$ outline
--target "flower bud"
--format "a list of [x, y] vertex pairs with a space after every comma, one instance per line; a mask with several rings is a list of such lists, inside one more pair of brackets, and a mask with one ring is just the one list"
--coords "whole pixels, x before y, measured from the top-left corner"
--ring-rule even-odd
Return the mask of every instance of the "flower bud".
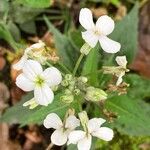
[[73, 92], [68, 89], [65, 89], [65, 95], [71, 95], [72, 93]]
[[107, 99], [107, 95], [106, 92], [100, 89], [92, 87], [88, 87], [87, 90], [85, 97], [86, 100], [91, 101], [99, 101]]
[[86, 111], [83, 111], [79, 113], [78, 114], [79, 117], [84, 130], [87, 131], [87, 126], [89, 119]]
[[73, 102], [74, 98], [74, 96], [72, 95], [64, 95], [60, 97], [60, 100], [64, 102], [65, 103], [69, 103]]
[[89, 44], [86, 43], [81, 47], [80, 52], [83, 54], [88, 55], [90, 51], [92, 48]]
[[66, 73], [65, 78], [67, 81], [72, 81], [73, 78], [71, 74], [67, 74]]
[[78, 81], [85, 83], [87, 83], [88, 80], [87, 77], [82, 76], [78, 78]]
[[79, 95], [80, 94], [80, 90], [79, 89], [75, 89], [74, 92], [75, 95]]
[[29, 106], [29, 109], [33, 109], [38, 106], [38, 105], [34, 99], [33, 97], [32, 100], [31, 98], [28, 102], [27, 100], [23, 105], [25, 107]]
[[67, 87], [69, 84], [70, 83], [66, 80], [63, 80], [61, 83], [62, 86]]

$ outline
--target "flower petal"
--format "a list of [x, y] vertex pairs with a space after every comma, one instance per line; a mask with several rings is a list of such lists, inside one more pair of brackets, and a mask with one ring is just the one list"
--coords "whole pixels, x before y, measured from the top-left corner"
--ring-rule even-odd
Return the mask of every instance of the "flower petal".
[[118, 86], [122, 83], [123, 79], [121, 78], [125, 75], [125, 71], [123, 71], [123, 73], [122, 71], [118, 77], [118, 79], [116, 83], [116, 86]]
[[118, 65], [126, 68], [127, 63], [126, 56], [117, 56], [116, 59], [115, 59]]
[[114, 21], [111, 19], [112, 18], [106, 15], [102, 15], [104, 16], [99, 17], [96, 23], [96, 29], [103, 35], [109, 35], [114, 29], [114, 25], [115, 27]]
[[90, 134], [87, 138], [86, 136], [85, 138], [80, 140], [77, 145], [78, 149], [79, 150], [90, 150], [91, 147], [92, 137]]
[[77, 144], [78, 142], [79, 141], [85, 137], [86, 136], [86, 132], [85, 132], [81, 130], [75, 130], [77, 131], [73, 131], [69, 134], [68, 138], [69, 140], [69, 144]]
[[79, 21], [80, 23], [85, 29], [90, 30], [88, 29], [93, 29], [95, 26], [93, 20], [93, 18], [91, 10], [90, 10], [87, 8], [82, 8], [80, 11], [79, 17]]
[[52, 90], [47, 86], [49, 85], [44, 84], [42, 87], [38, 86], [35, 87], [34, 94], [35, 100], [38, 104], [46, 106], [50, 103], [52, 103], [52, 102], [54, 98], [54, 94]]
[[95, 35], [93, 31], [87, 30], [89, 31], [82, 32], [82, 37], [85, 41], [87, 43], [93, 48], [95, 47], [97, 43], [99, 38], [97, 38], [99, 37]]
[[52, 128], [57, 129], [61, 128], [63, 124], [62, 123], [61, 119], [59, 117], [56, 113], [51, 113], [48, 115], [47, 116], [44, 120], [44, 121], [43, 125], [47, 128]]
[[112, 40], [105, 36], [101, 36], [99, 39], [100, 44], [103, 50], [108, 53], [116, 53], [120, 50], [121, 46], [120, 43], [117, 42]]
[[92, 133], [93, 136], [97, 137], [106, 141], [108, 141], [112, 140], [112, 139], [114, 135], [113, 130], [109, 128], [105, 127], [102, 127], [100, 128], [95, 132]]
[[39, 62], [32, 60], [27, 60], [27, 61], [24, 66], [23, 68], [23, 72], [25, 75], [26, 77], [27, 75], [27, 78], [31, 79], [29, 80], [34, 80], [36, 76], [42, 73], [43, 71], [42, 67]]
[[51, 68], [48, 68], [45, 70], [44, 71], [42, 74], [45, 79], [45, 80], [48, 84], [50, 86], [54, 86], [60, 84], [62, 80], [62, 76], [60, 72], [57, 68], [53, 67], [49, 67]]
[[60, 146], [65, 144], [67, 141], [67, 135], [64, 131], [63, 133], [63, 129], [58, 129], [60, 130], [55, 130], [51, 136], [51, 140], [53, 144]]
[[19, 61], [15, 64], [13, 66], [14, 69], [17, 70], [21, 70], [26, 62], [27, 60], [27, 55], [23, 55]]
[[67, 129], [72, 130], [74, 129], [80, 125], [80, 120], [75, 117], [74, 115], [71, 115], [66, 119], [65, 128], [69, 128]]
[[90, 133], [91, 133], [98, 130], [100, 127], [106, 120], [105, 120], [101, 118], [92, 118], [94, 119], [90, 119], [88, 122], [88, 129]]
[[34, 83], [30, 80], [27, 78], [26, 79], [26, 75], [25, 77], [23, 73], [19, 75], [18, 75], [16, 79], [16, 85], [24, 91], [32, 91], [34, 88]]
[[40, 49], [44, 48], [45, 44], [45, 43], [39, 40], [39, 42], [34, 44], [29, 47], [31, 50], [34, 49]]

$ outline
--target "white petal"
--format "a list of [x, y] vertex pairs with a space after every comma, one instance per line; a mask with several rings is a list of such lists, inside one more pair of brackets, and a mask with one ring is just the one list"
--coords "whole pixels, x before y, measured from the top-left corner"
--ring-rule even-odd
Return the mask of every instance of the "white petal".
[[25, 77], [23, 73], [19, 75], [18, 75], [16, 79], [16, 85], [24, 91], [32, 91], [34, 88], [34, 83], [30, 80], [27, 78], [26, 79], [26, 75]]
[[36, 76], [42, 73], [43, 72], [42, 67], [39, 62], [32, 60], [27, 60], [23, 68], [23, 72], [27, 77], [28, 78], [32, 80], [34, 80]]
[[63, 133], [63, 129], [58, 129], [60, 130], [55, 130], [51, 136], [51, 140], [53, 144], [60, 146], [65, 144], [67, 141], [67, 135], [64, 131]]
[[98, 131], [97, 129], [97, 131], [92, 133], [92, 135], [106, 141], [108, 141], [112, 140], [112, 139], [114, 135], [113, 130], [109, 128], [105, 127], [101, 127], [101, 129], [100, 127]]
[[82, 8], [80, 11], [79, 17], [79, 21], [80, 23], [85, 29], [90, 30], [88, 29], [93, 29], [95, 26], [93, 22], [93, 18], [92, 13], [88, 8]]
[[87, 30], [89, 31], [82, 32], [82, 37], [85, 41], [87, 43], [93, 48], [95, 47], [97, 43], [99, 38], [97, 37], [99, 36], [95, 35], [93, 31]]
[[63, 124], [62, 123], [61, 119], [59, 117], [56, 113], [51, 113], [48, 115], [47, 116], [44, 120], [44, 121], [43, 125], [47, 128], [52, 128], [57, 129], [61, 128]]
[[92, 118], [94, 119], [90, 119], [88, 122], [88, 129], [90, 133], [91, 133], [99, 129], [100, 127], [106, 120], [105, 120], [101, 118]]
[[27, 55], [23, 55], [19, 61], [15, 64], [14, 63], [13, 68], [17, 70], [21, 70], [26, 62], [27, 60]]
[[46, 44], [41, 41], [39, 41], [39, 42], [34, 44], [30, 46], [30, 49], [39, 49], [44, 48], [45, 45]]
[[80, 120], [75, 117], [74, 115], [71, 115], [66, 119], [65, 128], [69, 128], [67, 129], [72, 130], [74, 129], [80, 125]]
[[101, 36], [99, 39], [100, 44], [103, 50], [108, 53], [116, 53], [120, 50], [121, 46], [120, 43], [117, 42], [112, 40], [105, 36]]
[[91, 147], [92, 137], [90, 134], [87, 139], [87, 137], [86, 137], [78, 142], [77, 146], [78, 148], [78, 150], [90, 150]]
[[49, 67], [51, 68], [48, 68], [45, 70], [44, 71], [42, 74], [45, 79], [45, 80], [48, 84], [50, 86], [54, 86], [60, 84], [62, 80], [62, 76], [60, 72], [57, 68], [53, 67]]
[[43, 87], [37, 86], [36, 86], [34, 90], [34, 94], [35, 100], [38, 104], [46, 106], [50, 103], [52, 103], [52, 102], [54, 98], [54, 94], [52, 90], [47, 86], [49, 85], [44, 84], [46, 85], [41, 86]]
[[77, 144], [78, 142], [79, 141], [85, 137], [86, 136], [86, 132], [85, 132], [81, 130], [75, 130], [77, 131], [73, 131], [69, 134], [68, 138], [69, 140], [69, 144]]
[[115, 59], [118, 65], [126, 68], [127, 63], [126, 56], [117, 56], [116, 59]]
[[120, 85], [122, 83], [123, 79], [121, 78], [125, 75], [125, 71], [121, 72], [121, 73], [118, 77], [118, 79], [116, 83], [116, 86]]
[[103, 35], [109, 35], [114, 29], [114, 25], [115, 27], [114, 21], [111, 19], [112, 18], [106, 15], [104, 15], [100, 17], [99, 18], [96, 23], [96, 29]]

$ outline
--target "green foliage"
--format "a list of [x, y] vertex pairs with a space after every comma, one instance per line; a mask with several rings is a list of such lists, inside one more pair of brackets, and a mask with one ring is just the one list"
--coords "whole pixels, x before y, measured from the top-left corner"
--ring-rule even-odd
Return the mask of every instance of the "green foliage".
[[50, 113], [56, 113], [62, 118], [63, 118], [66, 112], [69, 108], [75, 108], [73, 109], [78, 110], [78, 105], [75, 103], [70, 104], [66, 104], [60, 101], [60, 98], [61, 94], [57, 94], [52, 104], [50, 104], [46, 107], [39, 106], [36, 108], [32, 110], [29, 110], [28, 107], [24, 107], [22, 106], [25, 101], [29, 100], [34, 96], [30, 93], [23, 97], [21, 101], [19, 103], [12, 107], [7, 109], [3, 116], [0, 119], [0, 121], [2, 121], [10, 123], [18, 123], [22, 126], [32, 123], [42, 124], [46, 116]]
[[6, 26], [6, 24], [0, 22], [0, 38], [3, 39], [9, 43], [11, 47], [12, 46], [16, 51], [19, 47], [21, 46], [18, 44], [17, 44], [9, 30], [8, 26]]
[[128, 96], [115, 96], [115, 97], [108, 99], [106, 103], [106, 108], [109, 110], [118, 114], [118, 117], [111, 125], [116, 128], [123, 133], [130, 135], [150, 135], [149, 130], [150, 132], [150, 121], [149, 116], [150, 112], [149, 105], [148, 105], [144, 102], [138, 99], [134, 99]]
[[98, 81], [97, 83], [98, 77], [98, 70], [97, 72], [98, 68], [98, 64], [100, 56], [99, 53], [99, 48], [97, 45], [95, 48], [91, 49], [90, 53], [88, 54], [84, 63], [83, 70], [82, 69], [82, 74], [83, 76], [86, 75], [88, 76], [89, 74], [89, 81], [91, 85], [97, 85]]
[[33, 8], [45, 8], [50, 6], [51, 4], [51, 0], [19, 0], [18, 2], [24, 5], [26, 5]]
[[53, 33], [55, 41], [55, 45], [59, 56], [60, 56], [61, 62], [65, 64], [70, 70], [72, 70], [75, 63], [75, 60], [77, 60], [77, 52], [73, 47], [69, 39], [55, 28], [51, 23], [45, 15], [44, 19], [49, 29], [49, 31]]
[[123, 18], [123, 20], [122, 20], [116, 24], [115, 29], [111, 35], [110, 36], [112, 39], [117, 41], [121, 43], [121, 51], [116, 55], [126, 55], [127, 57], [128, 62], [131, 63], [133, 60], [135, 56], [137, 49], [137, 35], [138, 19], [138, 2], [133, 8], [128, 15]]
[[125, 77], [125, 81], [128, 83], [130, 83], [130, 87], [128, 91], [128, 94], [130, 97], [139, 99], [144, 98], [144, 99], [146, 98], [150, 98], [150, 80], [135, 74], [130, 74]]
[[131, 74], [126, 77], [126, 81], [130, 84], [130, 86], [128, 90], [128, 94], [126, 95], [119, 96], [115, 96], [107, 100], [106, 105], [107, 109], [118, 114], [118, 118], [116, 119], [112, 125], [112, 126], [116, 128], [123, 133], [130, 135], [150, 135], [150, 132], [148, 132], [150, 129], [150, 118], [149, 120], [150, 108], [149, 110], [150, 105], [142, 100], [146, 98], [146, 97], [150, 97], [150, 92], [149, 94], [150, 89], [149, 84], [150, 80], [144, 79], [137, 75]]

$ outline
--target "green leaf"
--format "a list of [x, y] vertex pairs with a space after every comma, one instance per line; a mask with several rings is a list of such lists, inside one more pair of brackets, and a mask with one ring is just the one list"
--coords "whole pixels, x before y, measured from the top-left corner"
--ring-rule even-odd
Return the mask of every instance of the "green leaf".
[[36, 34], [36, 25], [34, 21], [29, 21], [24, 23], [19, 25], [22, 31], [27, 32], [25, 33]]
[[84, 44], [84, 40], [82, 39], [81, 32], [80, 30], [73, 30], [69, 32], [69, 37], [72, 44], [75, 48], [79, 51], [83, 44]]
[[15, 3], [16, 1], [12, 3], [11, 3], [9, 12], [9, 16], [13, 22], [20, 24], [22, 24], [26, 22], [32, 21], [35, 17], [44, 11], [44, 9], [40, 8], [34, 8], [34, 9], [29, 7], [20, 5], [17, 3]]
[[55, 44], [57, 51], [62, 63], [66, 65], [70, 70], [73, 70], [73, 65], [74, 67], [75, 62], [77, 59], [78, 54], [77, 52], [73, 47], [69, 39], [55, 28], [51, 23], [45, 15], [44, 18], [44, 19], [49, 29], [49, 31], [53, 33], [55, 41]]
[[33, 97], [32, 94], [28, 94], [27, 96], [23, 97], [23, 99], [16, 105], [12, 107], [7, 109], [3, 116], [1, 117], [0, 121], [11, 123], [18, 123], [22, 125], [22, 126], [25, 125], [32, 123], [42, 124], [43, 121], [46, 116], [50, 113], [56, 113], [62, 118], [63, 118], [66, 112], [69, 108], [73, 108], [77, 110], [78, 110], [77, 104], [75, 103], [70, 104], [66, 104], [60, 101], [60, 98], [61, 94], [57, 94], [52, 104], [50, 104], [46, 107], [42, 106], [38, 106], [38, 107], [32, 110], [30, 110], [26, 107], [24, 107], [22, 106], [24, 102], [32, 98]]
[[7, 25], [7, 27], [11, 34], [15, 40], [15, 41], [19, 41], [21, 38], [21, 36], [20, 31], [16, 24], [11, 21], [9, 21]]
[[7, 25], [3, 23], [0, 23], [0, 38], [5, 40], [6, 41], [10, 44], [10, 47], [11, 45], [13, 49], [16, 50], [18, 49], [19, 46], [20, 48], [19, 44], [16, 43], [9, 30], [7, 27]]
[[116, 128], [121, 132], [125, 134], [137, 136], [141, 136], [145, 135], [149, 136], [150, 134], [150, 121], [149, 116], [150, 112], [149, 105], [142, 101], [137, 99], [134, 99], [126, 95], [122, 96], [116, 96], [107, 100], [106, 103], [106, 108], [109, 110], [118, 114], [118, 118], [112, 123], [112, 127]]
[[129, 74], [125, 76], [125, 80], [129, 85], [130, 83], [130, 86], [128, 90], [128, 95], [131, 97], [136, 98], [140, 99], [138, 98], [145, 98], [143, 99], [148, 98], [150, 98], [150, 80], [135, 74]]
[[51, 0], [19, 0], [18, 2], [24, 5], [34, 8], [45, 8], [50, 6], [51, 4]]
[[131, 63], [133, 60], [137, 51], [137, 41], [138, 25], [138, 4], [136, 3], [135, 5], [128, 15], [123, 18], [123, 20], [122, 20], [116, 24], [115, 29], [111, 35], [110, 37], [114, 40], [120, 42], [121, 44], [121, 51], [116, 55], [125, 55], [127, 56], [127, 60]]
[[85, 76], [83, 75], [87, 76], [85, 75], [89, 76], [89, 81], [91, 84], [92, 85], [96, 85], [99, 83], [97, 82], [98, 76], [98, 63], [100, 59], [99, 51], [99, 47], [97, 45], [95, 48], [91, 49], [90, 53], [88, 54], [84, 63], [82, 71], [82, 75]]

